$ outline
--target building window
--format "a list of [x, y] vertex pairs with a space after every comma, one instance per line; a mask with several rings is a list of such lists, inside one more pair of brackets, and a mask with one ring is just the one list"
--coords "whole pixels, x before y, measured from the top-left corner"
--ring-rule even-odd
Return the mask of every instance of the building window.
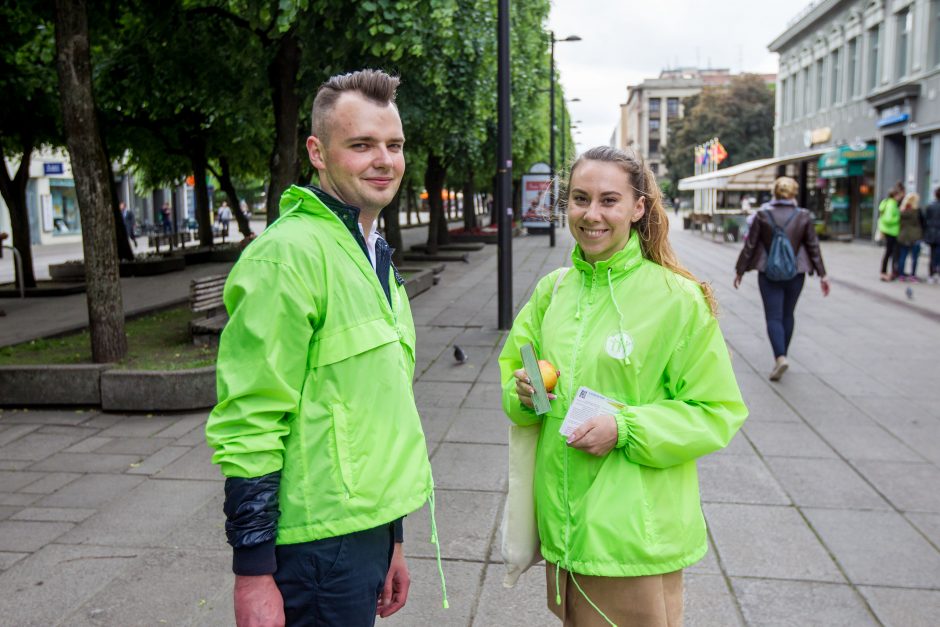
[[812, 84], [810, 78], [810, 66], [807, 66], [803, 72], [803, 112], [802, 110], [803, 115], [808, 116], [812, 111]]
[[77, 234], [81, 232], [81, 224], [76, 193], [71, 179], [50, 179], [51, 204], [52, 208], [53, 230], [53, 235], [62, 235]]
[[824, 79], [824, 59], [819, 59], [816, 63], [816, 72], [815, 77], [816, 81], [815, 92], [815, 101], [816, 105], [815, 110], [819, 111], [823, 108], [824, 102], [824, 88], [825, 84]]
[[858, 95], [857, 91], [859, 84], [856, 74], [858, 67], [858, 38], [856, 37], [849, 41], [847, 55], [848, 66], [847, 71], [848, 86], [847, 93], [850, 97], [854, 97]]
[[795, 98], [797, 75], [793, 75], [788, 78], [788, 83], [787, 90], [784, 95], [787, 101], [786, 108], [788, 121], [792, 121], [795, 116]]
[[840, 50], [837, 49], [832, 52], [830, 60], [830, 76], [831, 80], [830, 85], [830, 103], [834, 105], [842, 101], [842, 84], [841, 59]]
[[649, 101], [649, 115], [659, 117], [661, 108], [661, 99], [657, 98], [651, 98]]
[[940, 0], [932, 0], [930, 4], [930, 18], [931, 22], [930, 26], [931, 30], [930, 38], [931, 44], [931, 61], [933, 66], [940, 65]]
[[657, 163], [651, 163], [649, 167], [654, 175], [658, 176], [659, 174], [659, 164]]
[[650, 139], [648, 143], [648, 153], [650, 156], [654, 155], [658, 155], [660, 151], [660, 139]]
[[880, 64], [879, 52], [880, 48], [880, 36], [881, 26], [879, 25], [868, 30], [868, 53], [867, 58], [868, 80], [868, 90], [871, 91], [877, 88], [879, 84]]
[[660, 129], [660, 120], [657, 118], [653, 118], [649, 120], [649, 131], [652, 133], [658, 133]]
[[898, 13], [896, 17], [897, 38], [896, 59], [896, 78], [899, 79], [908, 75], [909, 71], [909, 56], [908, 52], [912, 26], [913, 16], [909, 8]]
[[780, 80], [778, 92], [780, 96], [780, 122], [785, 123], [789, 120], [788, 103], [788, 92], [790, 80], [789, 78], [784, 78]]
[[[667, 98], [667, 116], [670, 118], [679, 117], [679, 98]], [[940, 2], [940, 0], [936, 1]]]

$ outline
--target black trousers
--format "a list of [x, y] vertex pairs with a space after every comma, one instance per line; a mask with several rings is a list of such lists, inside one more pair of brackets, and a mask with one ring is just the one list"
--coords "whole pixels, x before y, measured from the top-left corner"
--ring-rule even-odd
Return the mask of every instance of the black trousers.
[[764, 307], [767, 330], [775, 357], [786, 356], [793, 332], [794, 326], [794, 311], [805, 280], [805, 273], [799, 273], [793, 278], [787, 281], [773, 281], [767, 278], [765, 273], [760, 272], [758, 276], [759, 287]]
[[885, 250], [882, 261], [881, 268], [881, 273], [884, 274], [888, 273], [888, 261], [891, 260], [891, 274], [897, 274], [898, 256], [899, 254], [897, 241], [897, 237], [895, 236], [884, 234], [885, 244]]
[[276, 546], [277, 568], [274, 578], [283, 598], [287, 627], [372, 627], [375, 623], [378, 598], [382, 591], [391, 560], [394, 539], [392, 525], [388, 524], [373, 529], [306, 543]]

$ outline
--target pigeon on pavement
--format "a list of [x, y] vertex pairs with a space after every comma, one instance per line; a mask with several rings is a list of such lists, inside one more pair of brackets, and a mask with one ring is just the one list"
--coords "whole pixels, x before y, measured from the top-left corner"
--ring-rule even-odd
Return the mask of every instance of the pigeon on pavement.
[[458, 346], [454, 344], [454, 357], [456, 361], [460, 364], [464, 364], [468, 359], [468, 355]]

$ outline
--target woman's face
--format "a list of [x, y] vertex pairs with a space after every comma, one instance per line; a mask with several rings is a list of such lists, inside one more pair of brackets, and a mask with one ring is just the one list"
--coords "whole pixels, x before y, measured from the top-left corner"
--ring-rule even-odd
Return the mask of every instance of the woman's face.
[[630, 183], [627, 173], [616, 163], [586, 160], [577, 166], [570, 179], [568, 205], [569, 228], [589, 263], [606, 260], [625, 247], [629, 238], [632, 224], [642, 218], [645, 212], [645, 199], [636, 193]]

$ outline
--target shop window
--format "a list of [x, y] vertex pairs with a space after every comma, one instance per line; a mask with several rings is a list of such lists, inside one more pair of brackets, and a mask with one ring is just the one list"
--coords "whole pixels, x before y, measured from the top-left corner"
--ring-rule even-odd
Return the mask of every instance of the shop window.
[[81, 225], [76, 194], [73, 186], [51, 186], [52, 220], [52, 230], [54, 235], [61, 235], [78, 234], [81, 230]]

